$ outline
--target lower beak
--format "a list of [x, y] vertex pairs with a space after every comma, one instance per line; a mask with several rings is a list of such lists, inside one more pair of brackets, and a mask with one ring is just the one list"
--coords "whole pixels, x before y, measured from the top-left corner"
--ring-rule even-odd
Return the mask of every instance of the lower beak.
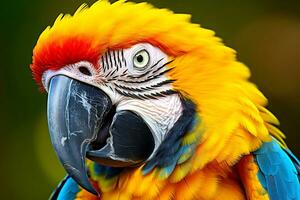
[[84, 188], [94, 194], [98, 194], [97, 193], [90, 183], [86, 171], [85, 164], [86, 152], [89, 144], [95, 140], [105, 117], [111, 108], [112, 104], [110, 98], [102, 91], [94, 87], [61, 75], [59, 75], [52, 78], [51, 81], [48, 96], [48, 124], [52, 143], [60, 160], [68, 174], [78, 183]]

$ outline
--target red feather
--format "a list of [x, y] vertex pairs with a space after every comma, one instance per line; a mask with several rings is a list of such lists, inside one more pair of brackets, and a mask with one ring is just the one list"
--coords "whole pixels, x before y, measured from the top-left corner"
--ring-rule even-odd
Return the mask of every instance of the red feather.
[[65, 38], [59, 42], [57, 40], [53, 40], [56, 41], [49, 44], [48, 43], [46, 48], [42, 48], [38, 50], [36, 48], [33, 53], [33, 62], [30, 67], [33, 73], [33, 76], [36, 82], [41, 86], [41, 78], [43, 73], [47, 70], [57, 70], [69, 64], [72, 64], [81, 61], [86, 61], [91, 62], [98, 69], [98, 65], [97, 63], [101, 54], [97, 48], [91, 46], [92, 42], [88, 39], [83, 37], [72, 37], [70, 38]]

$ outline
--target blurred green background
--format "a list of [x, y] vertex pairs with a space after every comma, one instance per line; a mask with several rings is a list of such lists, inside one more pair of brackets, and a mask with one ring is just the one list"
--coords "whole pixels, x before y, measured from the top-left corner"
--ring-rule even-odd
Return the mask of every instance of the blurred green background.
[[[40, 93], [33, 80], [28, 66], [31, 62], [32, 50], [39, 35], [46, 26], [53, 23], [59, 13], [73, 13], [84, 1], [66, 0], [54, 0], [50, 1], [34, 0], [27, 1], [23, 0], [1, 1], [1, 36], [0, 61], [1, 65], [0, 76], [0, 128], [1, 132], [0, 149], [1, 160], [0, 173], [0, 199], [47, 199], [50, 194], [64, 174], [52, 149], [47, 131], [46, 116], [46, 94]], [[300, 110], [300, 54], [300, 1], [264, 0], [222, 0], [217, 1], [207, 0], [191, 0], [187, 1], [177, 0], [148, 0], [157, 7], [166, 7], [181, 13], [192, 13], [193, 21], [199, 23], [204, 27], [215, 30], [218, 36], [224, 39], [225, 44], [237, 50], [239, 60], [247, 64], [252, 71], [252, 79], [269, 99], [269, 108], [281, 121], [281, 129], [287, 134], [287, 142], [295, 154], [299, 157], [300, 153], [297, 145], [300, 141], [300, 136], [298, 127]], [[95, 1], [85, 1], [90, 5]]]

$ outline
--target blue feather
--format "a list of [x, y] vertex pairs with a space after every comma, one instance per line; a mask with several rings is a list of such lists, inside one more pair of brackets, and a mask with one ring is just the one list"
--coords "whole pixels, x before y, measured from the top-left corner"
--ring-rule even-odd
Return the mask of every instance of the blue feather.
[[94, 164], [93, 162], [93, 169], [94, 173], [98, 176], [103, 175], [105, 173], [106, 167], [95, 162]]
[[110, 178], [114, 177], [122, 172], [123, 168], [118, 168], [106, 166], [104, 166], [98, 163], [94, 163], [93, 166], [93, 168], [95, 175], [100, 176], [104, 176], [104, 177], [109, 179]]
[[297, 170], [297, 166], [299, 166], [299, 162], [297, 158], [288, 150], [281, 148], [277, 141], [274, 138], [272, 142], [264, 143], [261, 148], [254, 152], [253, 151], [254, 156], [259, 168], [258, 177], [262, 185], [267, 191], [271, 200], [300, 200], [300, 185], [298, 177], [299, 175], [299, 170]]
[[63, 180], [59, 185], [55, 191], [53, 193], [49, 199], [52, 200], [73, 200], [75, 199], [77, 194], [80, 190], [78, 184], [69, 176], [63, 179]]
[[292, 152], [288, 149], [284, 149], [285, 151], [292, 161], [294, 165], [296, 170], [295, 173], [299, 174], [298, 175], [298, 179], [300, 183], [300, 162]]
[[73, 200], [75, 199], [78, 192], [80, 191], [79, 188], [78, 184], [70, 177], [65, 183], [61, 190], [59, 195], [58, 196], [57, 200]]
[[267, 187], [266, 179], [264, 175], [261, 171], [258, 171], [257, 175], [259, 180], [260, 180], [261, 185], [265, 188]]

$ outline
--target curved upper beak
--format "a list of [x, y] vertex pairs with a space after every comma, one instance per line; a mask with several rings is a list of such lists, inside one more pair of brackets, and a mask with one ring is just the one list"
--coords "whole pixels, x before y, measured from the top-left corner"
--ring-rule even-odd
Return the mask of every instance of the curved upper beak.
[[112, 113], [112, 103], [109, 97], [101, 90], [95, 87], [62, 75], [57, 75], [51, 78], [48, 95], [48, 125], [52, 143], [57, 154], [63, 166], [69, 175], [81, 186], [92, 193], [98, 194], [89, 181], [85, 164], [86, 155], [90, 159], [105, 165], [116, 167], [122, 167], [133, 166], [146, 160], [150, 155], [154, 148], [154, 140], [150, 129], [140, 116], [130, 111], [119, 111], [116, 113]]
[[85, 167], [85, 159], [88, 146], [91, 142], [95, 140], [105, 117], [109, 111], [112, 105], [109, 97], [102, 91], [94, 87], [61, 75], [59, 75], [52, 78], [49, 88], [48, 101], [48, 125], [52, 143], [61, 162], [69, 175], [77, 181], [83, 187], [92, 193], [97, 194], [95, 190], [91, 185], [88, 178]]

